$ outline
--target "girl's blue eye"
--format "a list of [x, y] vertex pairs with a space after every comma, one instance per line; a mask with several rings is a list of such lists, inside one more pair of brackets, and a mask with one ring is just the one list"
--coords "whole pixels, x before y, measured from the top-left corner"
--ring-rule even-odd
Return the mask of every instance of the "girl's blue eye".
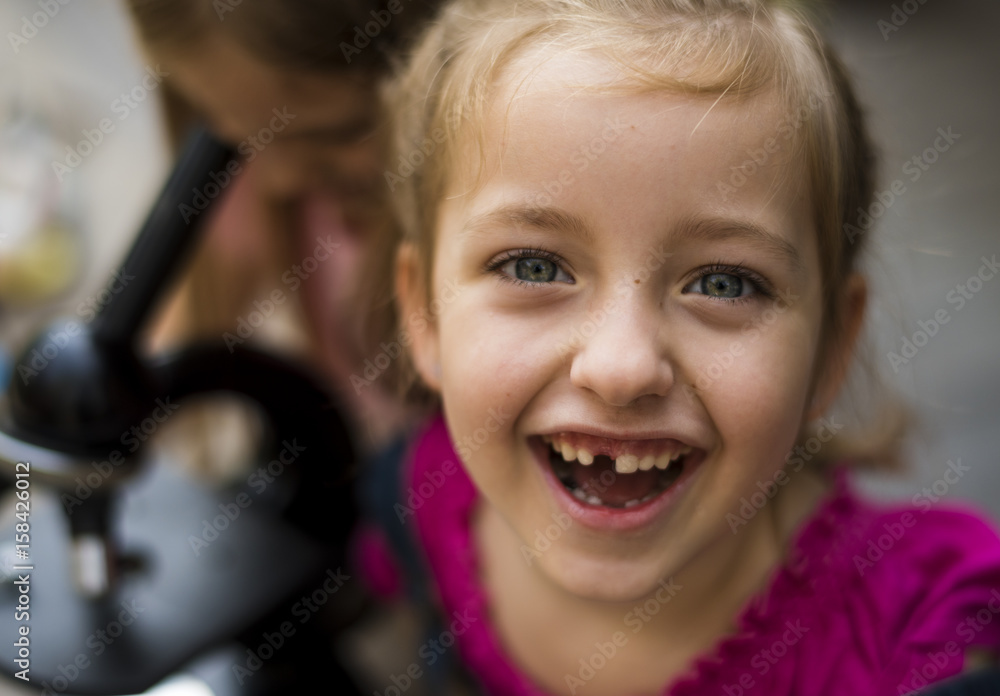
[[742, 278], [728, 273], [714, 273], [703, 276], [700, 280], [700, 289], [703, 294], [713, 297], [728, 299], [734, 299], [743, 296], [743, 289], [744, 283]]
[[502, 257], [494, 261], [487, 266], [487, 270], [497, 272], [501, 278], [509, 281], [526, 285], [541, 285], [556, 282], [573, 283], [573, 278], [563, 270], [560, 259], [553, 254], [542, 250], [527, 250], [522, 250], [506, 252]]
[[514, 276], [519, 280], [530, 282], [550, 282], [554, 280], [558, 270], [558, 266], [550, 260], [538, 258], [521, 258], [514, 261]]
[[716, 300], [727, 301], [747, 301], [756, 296], [769, 297], [769, 284], [757, 274], [740, 266], [731, 266], [720, 264], [716, 264], [710, 267], [701, 269], [700, 274], [683, 288], [683, 292], [703, 295]]

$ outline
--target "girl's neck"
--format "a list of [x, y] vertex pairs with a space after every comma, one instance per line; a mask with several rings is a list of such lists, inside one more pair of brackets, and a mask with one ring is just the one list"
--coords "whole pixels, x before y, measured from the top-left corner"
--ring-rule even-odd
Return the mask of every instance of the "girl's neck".
[[[539, 571], [537, 564], [527, 565], [521, 555], [519, 537], [488, 505], [481, 505], [474, 520], [474, 535], [479, 556], [481, 577], [489, 596], [493, 621], [503, 645], [516, 664], [546, 691], [555, 694], [571, 694], [567, 676], [585, 681], [588, 696], [619, 694], [657, 694], [689, 668], [692, 662], [736, 629], [736, 618], [750, 598], [766, 585], [785, 556], [791, 538], [828, 490], [828, 484], [820, 475], [804, 471], [792, 478], [791, 482], [737, 534], [723, 538], [712, 553], [701, 556], [644, 598], [621, 604], [589, 600], [573, 595], [558, 587]], [[591, 675], [581, 663], [600, 651], [611, 652], [615, 633], [623, 634], [625, 646], [614, 648], [615, 656]], [[653, 615], [633, 611], [653, 600], [658, 609]]]

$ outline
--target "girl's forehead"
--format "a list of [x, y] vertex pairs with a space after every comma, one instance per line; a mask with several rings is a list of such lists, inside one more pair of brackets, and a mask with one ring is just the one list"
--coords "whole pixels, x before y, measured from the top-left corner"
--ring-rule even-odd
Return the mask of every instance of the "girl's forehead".
[[[471, 193], [499, 168], [516, 160], [523, 163], [526, 154], [536, 161], [547, 157], [573, 157], [579, 167], [585, 158], [603, 154], [606, 149], [631, 146], [634, 157], [645, 159], [670, 153], [701, 146], [717, 165], [724, 161], [738, 169], [801, 169], [804, 158], [800, 156], [803, 120], [780, 99], [776, 89], [749, 96], [732, 96], [725, 94], [686, 94], [672, 90], [644, 88], [633, 80], [623, 79], [623, 69], [604, 57], [584, 53], [554, 54], [550, 51], [537, 51], [520, 56], [497, 75], [490, 96], [467, 127], [464, 146], [457, 148], [449, 178], [453, 195], [460, 189]], [[792, 179], [801, 180], [806, 172], [798, 171]], [[760, 151], [766, 152], [754, 162], [753, 155]]]
[[[659, 69], [641, 66], [638, 61], [627, 63], [592, 50], [560, 51], [552, 47], [543, 46], [527, 49], [511, 58], [508, 63], [493, 76], [492, 103], [500, 108], [531, 96], [551, 97], [568, 102], [576, 95], [634, 96], [655, 94], [682, 99], [735, 102], [745, 105], [747, 111], [762, 114], [785, 107], [775, 84], [762, 84], [751, 90], [739, 83], [739, 78], [732, 84], [700, 90], [699, 84], [717, 85], [724, 76], [708, 72], [704, 66], [688, 67], [681, 63]], [[678, 85], [675, 89], [666, 88], [668, 84]]]

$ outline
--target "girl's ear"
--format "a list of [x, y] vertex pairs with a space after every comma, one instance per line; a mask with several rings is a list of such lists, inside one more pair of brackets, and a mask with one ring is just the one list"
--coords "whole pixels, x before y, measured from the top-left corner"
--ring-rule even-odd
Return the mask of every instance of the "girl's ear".
[[835, 400], [845, 380], [857, 346], [857, 342], [866, 312], [867, 302], [867, 282], [861, 274], [854, 273], [847, 280], [844, 316], [839, 332], [830, 337], [831, 345], [825, 356], [825, 365], [819, 366], [820, 371], [807, 416], [808, 421], [820, 418]]
[[400, 314], [400, 323], [403, 331], [409, 332], [412, 342], [409, 349], [415, 369], [425, 384], [434, 391], [440, 392], [440, 361], [438, 331], [436, 323], [427, 308], [429, 300], [426, 292], [427, 284], [419, 253], [411, 242], [403, 242], [398, 249], [395, 262], [395, 291]]

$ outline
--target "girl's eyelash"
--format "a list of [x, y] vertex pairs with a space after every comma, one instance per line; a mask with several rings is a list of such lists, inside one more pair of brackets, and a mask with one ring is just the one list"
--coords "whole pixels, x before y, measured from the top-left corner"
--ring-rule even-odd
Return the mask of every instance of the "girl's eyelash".
[[493, 271], [498, 269], [511, 260], [523, 258], [539, 258], [550, 261], [554, 263], [562, 263], [562, 258], [555, 253], [539, 248], [525, 248], [523, 249], [517, 249], [507, 250], [488, 262], [485, 268], [488, 271]]
[[544, 249], [536, 248], [519, 249], [507, 250], [491, 260], [485, 265], [484, 270], [497, 276], [500, 280], [513, 283], [520, 286], [533, 288], [544, 287], [546, 283], [533, 283], [514, 278], [500, 271], [509, 261], [524, 258], [536, 258], [546, 260], [562, 267], [565, 262], [559, 255]]
[[[772, 285], [764, 277], [740, 264], [733, 264], [717, 261], [698, 270], [692, 280], [699, 280], [708, 275], [720, 273], [733, 275], [751, 283], [759, 295], [768, 299], [774, 296]], [[752, 300], [754, 296], [743, 296], [735, 298], [714, 298], [722, 301], [732, 303], [744, 303]]]

